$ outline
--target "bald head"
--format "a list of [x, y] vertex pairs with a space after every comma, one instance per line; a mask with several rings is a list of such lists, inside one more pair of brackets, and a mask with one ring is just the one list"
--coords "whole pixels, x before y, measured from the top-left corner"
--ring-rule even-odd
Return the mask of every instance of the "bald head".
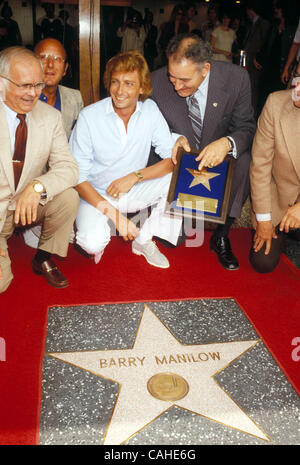
[[53, 38], [47, 38], [40, 41], [36, 46], [34, 50], [37, 55], [39, 56], [43, 66], [45, 83], [46, 83], [46, 92], [47, 88], [51, 87], [55, 90], [59, 83], [65, 75], [68, 67], [66, 52], [62, 44], [57, 40]]
[[53, 38], [47, 38], [42, 40], [35, 46], [34, 51], [38, 56], [42, 52], [40, 51], [51, 47], [52, 48], [54, 47], [65, 60], [66, 58], [66, 53], [65, 49], [61, 43], [57, 40]]

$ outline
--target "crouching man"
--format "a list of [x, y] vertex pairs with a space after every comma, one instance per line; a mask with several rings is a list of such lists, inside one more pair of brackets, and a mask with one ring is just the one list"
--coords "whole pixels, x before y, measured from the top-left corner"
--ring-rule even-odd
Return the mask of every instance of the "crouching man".
[[0, 292], [5, 292], [13, 278], [10, 259], [8, 253], [7, 241], [12, 234], [16, 226], [24, 227], [38, 223], [43, 224], [37, 251], [32, 261], [32, 268], [35, 273], [44, 277], [48, 283], [57, 288], [64, 288], [68, 286], [68, 281], [51, 258], [53, 253], [63, 257], [67, 255], [70, 234], [77, 213], [79, 200], [77, 192], [72, 187], [78, 182], [78, 167], [71, 153], [62, 123], [60, 113], [48, 105], [38, 100], [44, 85], [43, 69], [38, 57], [28, 49], [21, 47], [10, 47], [0, 52], [0, 117], [1, 137], [0, 174]]
[[[152, 236], [157, 236], [176, 245], [181, 228], [182, 219], [173, 218], [164, 213], [164, 209], [170, 182], [173, 166], [171, 158], [174, 142], [167, 124], [154, 102], [148, 98], [152, 91], [150, 73], [144, 57], [136, 50], [115, 55], [107, 64], [104, 76], [104, 81], [109, 97], [87, 107], [81, 111], [70, 140], [71, 149], [79, 165], [80, 171], [79, 183], [76, 188], [81, 197], [78, 215], [76, 220], [77, 230], [76, 238], [78, 245], [95, 258], [95, 262], [98, 263], [106, 246], [110, 242], [112, 224], [124, 239], [132, 241], [132, 252], [145, 257], [148, 263], [159, 268], [169, 268], [169, 262], [152, 240]], [[151, 213], [140, 229], [127, 217], [127, 213], [137, 211], [156, 204]], [[154, 165], [147, 167], [151, 144], [162, 159]]]

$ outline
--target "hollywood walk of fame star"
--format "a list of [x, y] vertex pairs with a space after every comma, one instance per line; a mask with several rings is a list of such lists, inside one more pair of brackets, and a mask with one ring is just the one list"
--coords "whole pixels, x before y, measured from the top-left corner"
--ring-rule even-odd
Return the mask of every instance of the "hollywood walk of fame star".
[[[145, 305], [132, 349], [126, 349], [53, 353], [47, 354], [55, 358], [83, 369], [96, 375], [120, 383], [120, 388], [106, 432], [103, 443], [107, 445], [122, 444], [175, 405], [214, 421], [267, 441], [270, 440], [247, 414], [243, 411], [216, 381], [213, 377], [235, 360], [257, 344], [257, 340], [214, 343], [199, 345], [182, 345], [151, 310]], [[149, 391], [149, 386], [157, 377], [161, 380], [162, 376], [169, 378], [170, 386], [156, 386], [159, 392], [165, 395], [172, 386], [173, 380], [179, 390], [177, 400], [168, 400], [168, 396], [160, 398]]]
[[205, 167], [200, 171], [193, 169], [186, 168], [193, 176], [194, 177], [189, 187], [190, 188], [197, 185], [201, 184], [205, 186], [209, 191], [211, 191], [210, 184], [210, 180], [220, 175], [220, 173], [210, 172], [208, 172]]

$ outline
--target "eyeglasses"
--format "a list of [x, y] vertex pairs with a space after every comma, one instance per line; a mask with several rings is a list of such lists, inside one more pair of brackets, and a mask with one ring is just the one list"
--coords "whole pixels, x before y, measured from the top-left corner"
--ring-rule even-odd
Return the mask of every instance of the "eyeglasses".
[[0, 75], [3, 78], [7, 80], [18, 87], [19, 88], [23, 90], [24, 92], [33, 89], [39, 91], [45, 88], [46, 84], [43, 82], [32, 83], [24, 84], [19, 84], [15, 82], [7, 77], [2, 75]]
[[40, 54], [39, 56], [42, 62], [46, 62], [50, 59], [52, 59], [55, 63], [60, 64], [66, 61], [65, 59], [60, 56], [56, 55], [49, 54], [45, 53], [46, 54]]

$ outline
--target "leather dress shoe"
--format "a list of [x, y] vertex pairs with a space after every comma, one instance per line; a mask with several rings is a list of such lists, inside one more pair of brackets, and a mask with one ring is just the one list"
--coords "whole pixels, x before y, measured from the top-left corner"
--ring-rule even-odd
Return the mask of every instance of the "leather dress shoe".
[[34, 258], [32, 261], [32, 269], [35, 274], [43, 276], [49, 284], [56, 288], [66, 288], [69, 284], [69, 283], [65, 276], [61, 272], [58, 268], [54, 261], [50, 259], [41, 263], [42, 264], [38, 263]]
[[230, 242], [228, 236], [223, 236], [219, 237], [212, 234], [210, 241], [210, 250], [217, 252], [219, 262], [225, 269], [230, 270], [235, 270], [239, 269], [239, 264], [237, 259], [234, 255], [232, 251]]

